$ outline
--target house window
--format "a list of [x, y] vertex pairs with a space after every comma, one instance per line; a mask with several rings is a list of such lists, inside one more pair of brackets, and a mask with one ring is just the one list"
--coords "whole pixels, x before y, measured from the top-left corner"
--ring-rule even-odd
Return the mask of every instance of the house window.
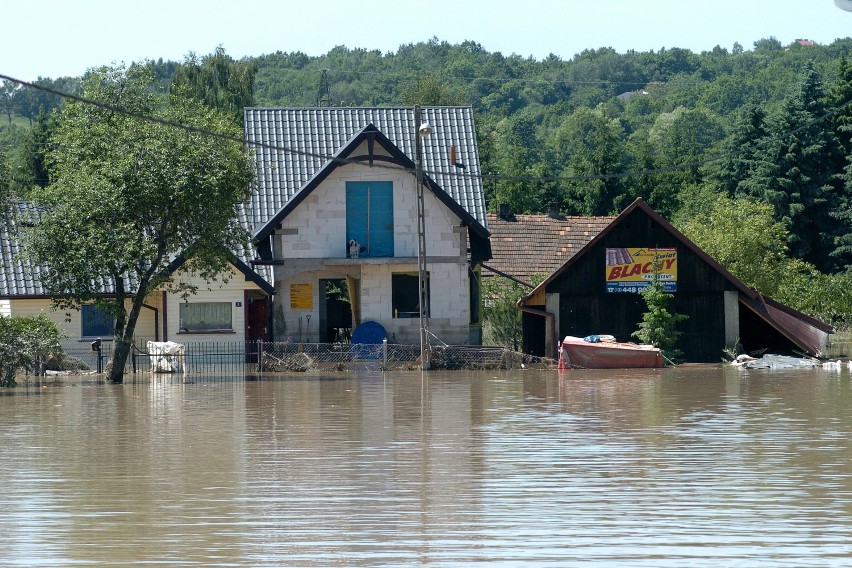
[[181, 303], [179, 311], [180, 326], [179, 331], [184, 333], [189, 332], [210, 332], [233, 331], [231, 302], [198, 302], [196, 303]]
[[359, 256], [370, 257], [394, 257], [393, 183], [389, 181], [375, 182], [347, 181], [346, 186], [346, 230], [347, 252], [350, 242], [357, 241], [360, 249]]
[[82, 321], [81, 328], [81, 338], [111, 338], [114, 336], [115, 324], [114, 318], [109, 312], [98, 306], [91, 304], [82, 305], [81, 314]]
[[[420, 314], [419, 303], [419, 279], [417, 273], [394, 273], [392, 276], [392, 312], [394, 318], [419, 318]], [[427, 274], [427, 299], [430, 298], [429, 289], [429, 279]], [[429, 305], [427, 304], [426, 314], [429, 314]]]

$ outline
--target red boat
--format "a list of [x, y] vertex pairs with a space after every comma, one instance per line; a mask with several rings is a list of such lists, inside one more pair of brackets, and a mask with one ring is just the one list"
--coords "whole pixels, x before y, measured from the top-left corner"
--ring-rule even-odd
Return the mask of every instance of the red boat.
[[651, 345], [642, 345], [604, 340], [594, 342], [578, 337], [566, 336], [561, 345], [558, 368], [563, 369], [577, 368], [594, 369], [633, 368], [663, 368], [663, 359], [661, 350]]

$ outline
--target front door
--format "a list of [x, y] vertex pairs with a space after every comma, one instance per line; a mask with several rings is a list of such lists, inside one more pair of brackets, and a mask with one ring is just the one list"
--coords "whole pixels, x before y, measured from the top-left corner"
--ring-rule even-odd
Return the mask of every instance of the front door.
[[269, 341], [268, 327], [269, 307], [269, 298], [265, 296], [260, 297], [246, 297], [246, 363], [257, 363], [257, 341]]
[[268, 340], [268, 297], [253, 297], [247, 299], [248, 305], [246, 339], [249, 341]]

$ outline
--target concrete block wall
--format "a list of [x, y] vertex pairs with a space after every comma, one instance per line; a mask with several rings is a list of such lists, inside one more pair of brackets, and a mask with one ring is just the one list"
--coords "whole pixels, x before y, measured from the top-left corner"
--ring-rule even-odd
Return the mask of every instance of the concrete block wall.
[[[308, 196], [284, 221], [274, 240], [274, 253], [276, 258], [290, 259], [301, 258], [346, 258], [346, 181], [392, 181], [394, 190], [394, 257], [417, 257], [417, 204], [414, 179], [411, 174], [395, 174], [384, 168], [370, 168], [360, 165], [350, 165], [339, 168]], [[459, 231], [460, 219], [427, 190], [424, 196], [427, 256], [459, 256], [466, 235]]]

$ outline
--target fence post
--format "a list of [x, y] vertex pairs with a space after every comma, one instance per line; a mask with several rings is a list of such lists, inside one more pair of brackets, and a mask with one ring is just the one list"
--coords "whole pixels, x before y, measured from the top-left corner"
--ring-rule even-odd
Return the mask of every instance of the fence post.
[[382, 346], [383, 356], [383, 369], [387, 369], [387, 361], [388, 345], [388, 341], [386, 337], [385, 339], [384, 337]]
[[257, 372], [260, 373], [262, 372], [262, 364], [263, 344], [263, 340], [258, 338], [257, 343]]

